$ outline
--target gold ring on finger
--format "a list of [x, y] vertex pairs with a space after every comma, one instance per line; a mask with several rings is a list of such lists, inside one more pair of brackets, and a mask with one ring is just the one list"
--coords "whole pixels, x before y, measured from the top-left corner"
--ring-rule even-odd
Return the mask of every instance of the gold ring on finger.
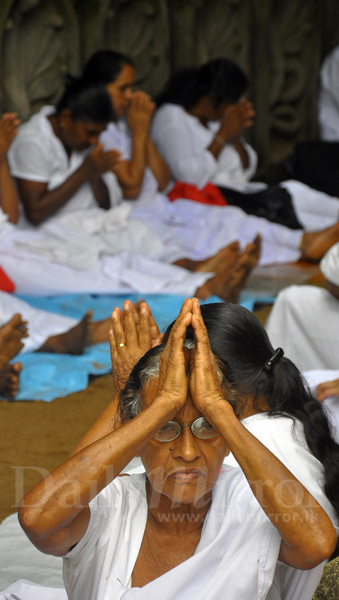
[[126, 346], [126, 343], [123, 342], [116, 345], [117, 350], [118, 349], [123, 347]]

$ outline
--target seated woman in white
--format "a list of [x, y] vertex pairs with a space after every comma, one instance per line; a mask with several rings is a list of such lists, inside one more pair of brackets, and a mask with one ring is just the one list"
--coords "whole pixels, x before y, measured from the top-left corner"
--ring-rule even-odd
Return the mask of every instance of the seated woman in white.
[[110, 99], [105, 89], [79, 78], [70, 79], [56, 107], [46, 106], [19, 128], [19, 132], [9, 152], [9, 163], [12, 176], [16, 178], [21, 199], [27, 219], [34, 225], [38, 225], [52, 215], [83, 209], [99, 207], [107, 210], [121, 200], [121, 192], [111, 171], [114, 165], [119, 159], [119, 155], [116, 151], [104, 152], [98, 141], [99, 134], [104, 130], [113, 117]]
[[[174, 75], [157, 99], [158, 108], [153, 119], [151, 133], [154, 143], [170, 168], [172, 179], [194, 184], [200, 188], [211, 182], [223, 188], [231, 188], [246, 192], [246, 185], [256, 171], [257, 161], [256, 153], [244, 140], [241, 136], [242, 131], [252, 125], [254, 114], [253, 107], [243, 96], [248, 84], [247, 77], [236, 63], [225, 58], [218, 58], [200, 66], [187, 69]], [[305, 231], [313, 231], [330, 226], [338, 221], [339, 209], [339, 201], [300, 182], [290, 180], [280, 184], [289, 193], [297, 219]], [[266, 184], [252, 183], [251, 188], [266, 189]], [[252, 198], [255, 202], [255, 196], [247, 194], [246, 199]], [[227, 201], [227, 189], [223, 190]], [[233, 196], [229, 196], [230, 204]]]
[[221, 185], [246, 183], [254, 174], [257, 166], [257, 155], [241, 136], [241, 132], [253, 124], [254, 111], [252, 104], [243, 97], [248, 85], [248, 79], [241, 69], [232, 61], [227, 59], [215, 59], [204, 65], [184, 70], [173, 76], [157, 99], [158, 108], [155, 114], [152, 125], [152, 138], [170, 168], [171, 174], [174, 179], [194, 184], [201, 188], [209, 181]]
[[[244, 414], [245, 405], [239, 406], [229, 387], [227, 362], [212, 353], [198, 301], [187, 299], [168, 336], [167, 344], [154, 347], [136, 365], [121, 395], [123, 424], [116, 428], [110, 418], [103, 437], [92, 439], [25, 496], [18, 516], [29, 538], [42, 552], [64, 556], [64, 576], [68, 597], [96, 600], [128, 598], [175, 600], [179, 598], [218, 600], [227, 588], [229, 600], [265, 599], [269, 593], [278, 559], [289, 569], [283, 586], [286, 599], [298, 580], [300, 592], [295, 598], [311, 599], [315, 581], [311, 570], [309, 583], [307, 570], [314, 569], [330, 556], [336, 542], [336, 535], [327, 511], [335, 521], [334, 510], [321, 493], [317, 501], [288, 469], [240, 423], [226, 397]], [[268, 344], [264, 357], [256, 353], [251, 356], [267, 385], [272, 385], [279, 358], [272, 361]], [[114, 310], [111, 337], [112, 351], [125, 354], [126, 340], [118, 313]], [[114, 478], [136, 454], [140, 454], [147, 474]], [[230, 322], [219, 314], [212, 327], [214, 343]], [[225, 456], [230, 450], [242, 469], [222, 465]], [[255, 403], [264, 411], [269, 398], [258, 396]], [[338, 506], [337, 488], [332, 485], [333, 505]], [[247, 411], [254, 401], [248, 396]], [[303, 586], [307, 585], [307, 595], [301, 595]], [[290, 372], [289, 383], [293, 387], [293, 377]], [[241, 377], [245, 387], [250, 381]]]
[[133, 93], [132, 89], [135, 84], [135, 65], [131, 58], [121, 53], [109, 50], [101, 50], [91, 56], [84, 68], [83, 76], [88, 79], [98, 84], [105, 85], [112, 101], [116, 117], [116, 121], [109, 124], [105, 132], [101, 134], [100, 138], [106, 150], [113, 149], [118, 150], [121, 154], [121, 161], [114, 166], [114, 171], [125, 198], [142, 200], [146, 202], [152, 200], [158, 191], [162, 191], [166, 188], [169, 178], [169, 169], [152, 142], [149, 133], [149, 129], [155, 106], [150, 97], [143, 92], [139, 91]]

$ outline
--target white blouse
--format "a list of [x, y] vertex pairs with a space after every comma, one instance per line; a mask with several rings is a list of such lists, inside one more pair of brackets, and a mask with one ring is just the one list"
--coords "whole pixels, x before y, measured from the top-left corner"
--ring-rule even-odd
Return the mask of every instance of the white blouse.
[[210, 181], [221, 186], [245, 184], [254, 174], [257, 166], [257, 155], [253, 148], [242, 139], [243, 144], [247, 152], [249, 163], [247, 169], [244, 169], [239, 155], [231, 141], [225, 143], [217, 159], [207, 150], [220, 127], [220, 121], [210, 121], [207, 127], [203, 126], [197, 117], [191, 115], [181, 106], [170, 104], [165, 104], [156, 111], [151, 128], [151, 136], [160, 153], [168, 165], [174, 180], [184, 181], [203, 187]]

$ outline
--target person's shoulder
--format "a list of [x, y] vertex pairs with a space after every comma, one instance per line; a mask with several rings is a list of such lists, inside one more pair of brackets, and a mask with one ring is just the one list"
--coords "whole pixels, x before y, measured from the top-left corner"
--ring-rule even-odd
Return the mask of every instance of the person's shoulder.
[[35, 142], [43, 139], [51, 133], [51, 126], [48, 120], [47, 121], [47, 116], [54, 111], [54, 107], [48, 106], [44, 106], [39, 112], [34, 114], [24, 123], [19, 126], [18, 133], [13, 142], [13, 146], [20, 144], [25, 141], [25, 142], [30, 141]]
[[174, 104], [166, 103], [159, 107], [156, 111], [155, 118], [160, 119], [166, 119], [181, 118], [187, 114], [185, 110], [182, 106]]

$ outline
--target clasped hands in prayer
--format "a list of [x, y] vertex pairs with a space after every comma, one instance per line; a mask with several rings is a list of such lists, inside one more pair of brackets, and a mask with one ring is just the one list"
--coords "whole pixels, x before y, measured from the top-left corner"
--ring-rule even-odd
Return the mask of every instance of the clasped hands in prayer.
[[252, 126], [255, 113], [252, 103], [245, 98], [241, 98], [237, 103], [228, 105], [225, 110], [222, 116], [222, 120], [219, 132], [220, 137], [226, 136], [226, 139], [239, 136], [242, 130]]
[[[167, 410], [175, 415], [185, 403], [189, 392], [198, 411], [207, 417], [220, 402], [225, 403], [225, 398], [219, 382], [215, 359], [210, 347], [208, 336], [202, 317], [198, 300], [189, 298], [184, 301], [181, 310], [169, 335], [167, 343], [160, 359], [158, 388], [155, 401], [160, 404], [166, 404]], [[145, 302], [140, 304], [140, 316], [131, 302], [125, 301], [123, 313], [116, 307], [112, 314], [112, 326], [109, 335], [112, 362], [113, 376], [116, 387], [119, 392], [125, 384], [134, 365], [149, 349], [161, 343], [163, 336], [160, 332], [149, 308]], [[195, 339], [195, 348], [189, 349], [183, 347], [187, 329], [191, 325], [194, 331]]]

